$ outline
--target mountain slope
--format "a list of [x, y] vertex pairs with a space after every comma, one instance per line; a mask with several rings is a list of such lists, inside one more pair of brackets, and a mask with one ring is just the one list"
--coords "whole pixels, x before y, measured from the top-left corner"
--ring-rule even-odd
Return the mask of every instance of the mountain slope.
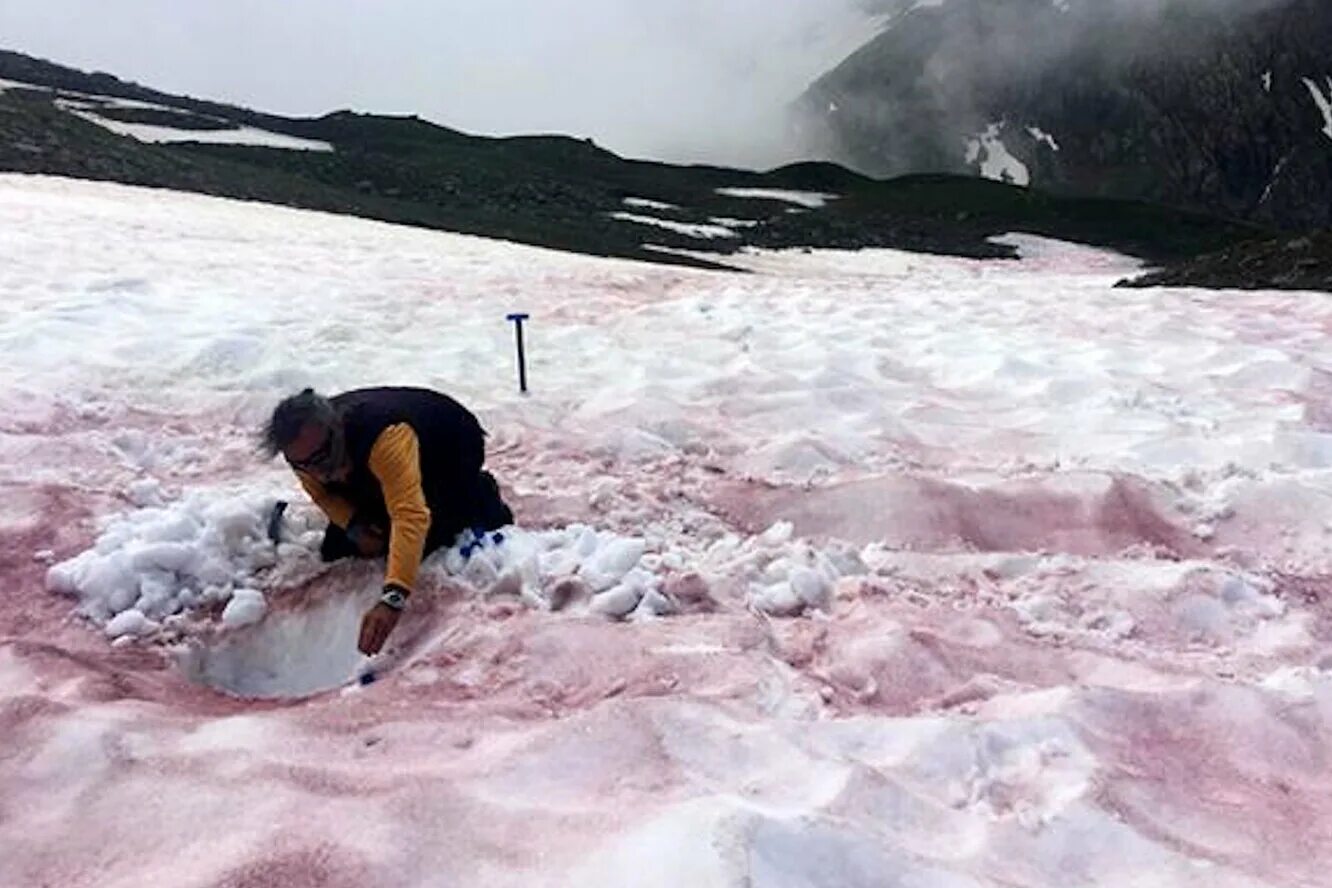
[[920, 171], [979, 172], [1068, 193], [1151, 200], [1294, 229], [1332, 226], [1332, 5], [1322, 0], [1256, 0], [1242, 4], [1194, 0], [948, 0], [939, 5], [917, 5], [891, 17], [884, 31], [814, 84], [799, 103], [804, 137], [822, 153], [875, 177]]
[[1157, 264], [1191, 257], [1272, 233], [1263, 228], [1138, 202], [1065, 198], [966, 176], [924, 176], [879, 182], [832, 164], [796, 164], [766, 173], [698, 166], [685, 167], [622, 159], [586, 141], [550, 136], [495, 139], [471, 136], [412, 117], [388, 117], [342, 111], [316, 118], [293, 119], [157, 92], [101, 74], [86, 74], [14, 53], [0, 55], [0, 170], [102, 179], [285, 204], [492, 237], [585, 253], [718, 268], [741, 247], [887, 247], [974, 257], [1012, 257], [1014, 248], [991, 241], [994, 236], [1020, 230], [1117, 249]]

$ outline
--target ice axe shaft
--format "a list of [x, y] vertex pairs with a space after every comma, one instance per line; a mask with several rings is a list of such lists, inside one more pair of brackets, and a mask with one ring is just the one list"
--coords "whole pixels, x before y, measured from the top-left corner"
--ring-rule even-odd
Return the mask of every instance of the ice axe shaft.
[[528, 390], [525, 362], [524, 335], [523, 323], [530, 317], [527, 313], [511, 313], [506, 316], [508, 321], [514, 323], [515, 329], [520, 392], [526, 394]]

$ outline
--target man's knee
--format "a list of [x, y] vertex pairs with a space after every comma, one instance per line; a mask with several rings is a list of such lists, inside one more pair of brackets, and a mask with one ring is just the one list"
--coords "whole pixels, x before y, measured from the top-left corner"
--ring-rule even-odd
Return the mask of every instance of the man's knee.
[[349, 557], [356, 557], [359, 552], [345, 531], [336, 524], [330, 523], [327, 528], [321, 543], [320, 552], [321, 559], [327, 563]]
[[484, 529], [491, 530], [512, 524], [514, 520], [513, 512], [503, 499], [497, 481], [489, 471], [482, 471], [479, 476], [477, 500], [478, 510], [477, 518]]

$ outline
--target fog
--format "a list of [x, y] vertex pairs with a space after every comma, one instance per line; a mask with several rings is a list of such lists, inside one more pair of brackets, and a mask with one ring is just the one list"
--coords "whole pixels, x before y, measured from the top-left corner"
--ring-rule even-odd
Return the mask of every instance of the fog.
[[660, 3], [590, 0], [569, 4], [537, 0], [389, 0], [372, 4], [361, 0], [190, 0], [40, 0], [0, 0], [0, 45], [74, 67], [104, 71], [166, 91], [226, 101], [284, 114], [315, 115], [342, 108], [389, 113], [412, 113], [467, 132], [490, 134], [554, 132], [589, 138], [620, 154], [682, 162], [710, 162], [764, 168], [797, 156], [786, 126], [787, 107], [811, 81], [874, 35], [874, 4], [856, 0], [672, 0]]

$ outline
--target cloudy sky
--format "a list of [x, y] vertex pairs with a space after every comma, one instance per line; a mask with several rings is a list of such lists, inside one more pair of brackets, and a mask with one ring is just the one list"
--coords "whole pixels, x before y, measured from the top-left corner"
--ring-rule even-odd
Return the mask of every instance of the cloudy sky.
[[558, 132], [594, 138], [600, 145], [631, 156], [764, 167], [789, 160], [781, 111], [807, 84], [871, 36], [873, 27], [859, 0], [221, 0], [0, 0], [0, 45], [83, 69], [98, 69], [166, 91], [230, 101], [284, 114], [313, 115], [340, 108], [418, 114], [442, 124], [477, 133]]

